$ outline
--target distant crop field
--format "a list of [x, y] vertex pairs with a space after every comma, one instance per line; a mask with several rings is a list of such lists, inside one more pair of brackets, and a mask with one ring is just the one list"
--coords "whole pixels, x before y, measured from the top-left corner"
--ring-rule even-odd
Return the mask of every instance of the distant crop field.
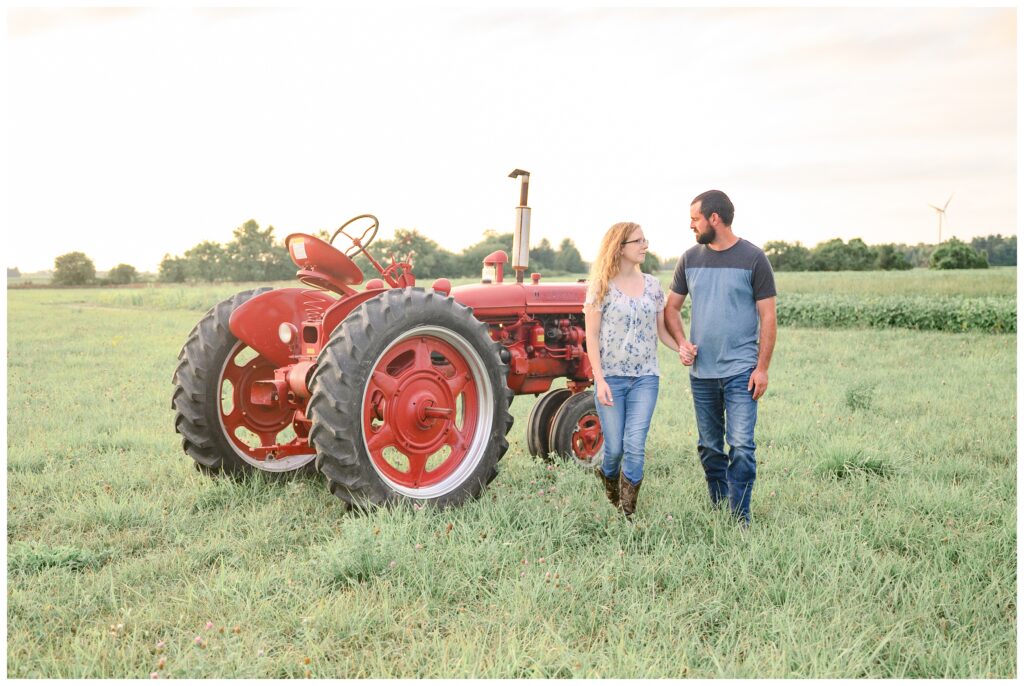
[[840, 272], [776, 272], [776, 279], [780, 293], [833, 293], [841, 295], [957, 296], [964, 297], [1017, 296], [1016, 267], [998, 267], [989, 269], [969, 270], [945, 270], [915, 269], [904, 271]]
[[[318, 477], [281, 482], [203, 477], [180, 448], [170, 408], [171, 376], [181, 344], [203, 311], [244, 286], [8, 291], [7, 673], [14, 678], [279, 677], [449, 677], [526, 678], [615, 677], [1012, 678], [1016, 676], [1016, 335], [782, 327], [757, 428], [759, 466], [751, 529], [746, 533], [707, 506], [686, 372], [665, 348], [659, 353], [663, 375], [635, 528], [626, 527], [607, 505], [593, 476], [566, 465], [548, 465], [527, 457], [524, 431], [533, 396], [517, 397], [502, 471], [481, 500], [454, 510], [400, 508], [363, 515], [347, 514]], [[793, 287], [788, 275], [779, 275], [780, 291]]]

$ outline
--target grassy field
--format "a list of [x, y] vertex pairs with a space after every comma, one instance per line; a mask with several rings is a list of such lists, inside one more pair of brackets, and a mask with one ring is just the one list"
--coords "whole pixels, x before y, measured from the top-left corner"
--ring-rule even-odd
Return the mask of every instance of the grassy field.
[[[14, 291], [8, 292], [8, 675], [12, 677], [367, 677], [1016, 677], [1016, 336], [782, 328], [757, 429], [759, 478], [753, 501], [754, 526], [746, 534], [706, 505], [686, 373], [662, 350], [663, 378], [635, 529], [625, 526], [602, 500], [596, 480], [572, 467], [543, 465], [526, 456], [524, 429], [533, 397], [517, 397], [504, 469], [482, 500], [453, 511], [403, 509], [347, 515], [317, 477], [279, 483], [204, 478], [194, 470], [173, 432], [169, 385], [178, 349], [203, 310], [243, 286], [122, 290]], [[881, 288], [877, 275], [844, 275], [819, 280], [818, 288]], [[890, 275], [899, 288], [945, 289], [949, 286], [928, 272]], [[1000, 269], [993, 284], [976, 283], [978, 296], [1013, 292]], [[779, 274], [780, 290], [806, 288], [816, 288], [804, 275]]]

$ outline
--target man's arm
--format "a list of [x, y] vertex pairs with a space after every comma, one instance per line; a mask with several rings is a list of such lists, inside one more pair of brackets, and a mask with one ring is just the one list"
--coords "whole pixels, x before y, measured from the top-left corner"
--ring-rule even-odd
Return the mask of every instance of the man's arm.
[[752, 397], [755, 401], [764, 394], [768, 386], [768, 371], [776, 340], [777, 327], [776, 318], [776, 297], [769, 297], [756, 302], [756, 306], [760, 323], [758, 360], [757, 365], [748, 382], [748, 390], [753, 390]]
[[681, 362], [685, 365], [692, 365], [698, 348], [691, 344], [686, 338], [683, 329], [681, 310], [687, 295], [682, 295], [670, 290], [666, 300], [664, 322], [668, 335], [676, 342]]

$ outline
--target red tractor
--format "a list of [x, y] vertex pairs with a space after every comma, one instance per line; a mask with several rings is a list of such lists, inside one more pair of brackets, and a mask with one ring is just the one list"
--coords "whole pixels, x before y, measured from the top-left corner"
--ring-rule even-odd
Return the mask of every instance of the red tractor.
[[[383, 266], [367, 251], [380, 225], [373, 215], [360, 215], [342, 225], [327, 242], [309, 234], [290, 234], [285, 241], [305, 288], [259, 289], [242, 292], [214, 306], [192, 330], [179, 355], [172, 405], [183, 448], [204, 472], [237, 474], [255, 470], [279, 475], [317, 470], [327, 477], [331, 492], [351, 507], [410, 500], [446, 506], [477, 497], [497, 474], [497, 463], [509, 447], [505, 437], [513, 421], [508, 409], [514, 395], [544, 394], [531, 410], [527, 431], [528, 452], [546, 458], [552, 452], [587, 466], [599, 455], [603, 437], [595, 409], [582, 310], [586, 283], [541, 283], [540, 273], [524, 279], [529, 253], [528, 172], [516, 169], [510, 176], [521, 180], [511, 263], [515, 278], [506, 280], [507, 253], [499, 250], [484, 259], [482, 282], [453, 288], [447, 278], [436, 279], [428, 289], [416, 287], [410, 258]], [[358, 291], [364, 275], [353, 259], [362, 252], [379, 274]], [[344, 253], [332, 245], [340, 235], [351, 241]], [[566, 377], [566, 388], [549, 390], [555, 378]], [[348, 228], [359, 221], [369, 224], [361, 233]]]

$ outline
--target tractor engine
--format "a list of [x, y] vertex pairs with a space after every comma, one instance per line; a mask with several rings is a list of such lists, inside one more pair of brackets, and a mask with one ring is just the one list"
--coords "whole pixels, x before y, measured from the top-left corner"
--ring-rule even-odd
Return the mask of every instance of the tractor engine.
[[505, 283], [504, 266], [509, 261], [504, 251], [498, 251], [485, 258], [482, 283], [457, 287], [451, 290], [451, 296], [459, 303], [472, 308], [476, 318], [487, 324], [492, 339], [502, 345], [501, 359], [509, 366], [507, 385], [516, 394], [540, 394], [548, 391], [556, 378], [565, 377], [572, 392], [580, 392], [592, 383], [592, 372], [585, 348], [586, 339], [582, 309], [586, 288], [585, 283], [541, 283], [541, 275], [533, 273], [530, 283]]

